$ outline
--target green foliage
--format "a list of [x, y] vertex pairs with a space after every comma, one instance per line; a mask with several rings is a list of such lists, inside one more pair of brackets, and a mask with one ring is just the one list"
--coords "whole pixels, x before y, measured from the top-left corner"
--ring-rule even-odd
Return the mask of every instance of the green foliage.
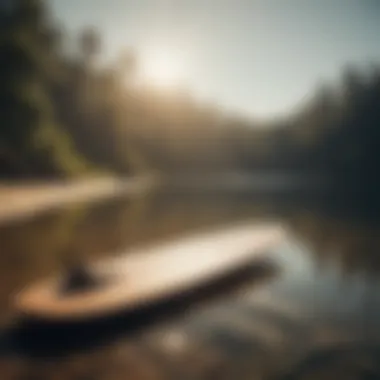
[[102, 40], [95, 28], [86, 28], [76, 38], [77, 53], [73, 55], [63, 49], [66, 36], [54, 26], [44, 3], [37, 0], [15, 0], [10, 11], [0, 6], [1, 29], [0, 44], [0, 175], [39, 176], [65, 176], [88, 175], [97, 171], [127, 175], [150, 171], [172, 173], [239, 171], [249, 172], [268, 171], [292, 171], [322, 174], [331, 178], [357, 178], [376, 169], [380, 140], [380, 69], [372, 67], [370, 75], [365, 75], [350, 66], [344, 70], [341, 83], [334, 87], [322, 85], [307, 105], [289, 117], [266, 123], [245, 119], [208, 104], [200, 103], [184, 90], [161, 91], [149, 85], [137, 85], [136, 79], [139, 69], [138, 57], [130, 50], [123, 51], [118, 58], [107, 66], [101, 65], [97, 59], [101, 54]]
[[360, 70], [348, 66], [343, 73], [341, 82], [334, 91], [330, 89], [326, 89], [321, 96], [315, 98], [307, 108], [296, 119], [295, 124], [298, 131], [308, 131], [313, 135], [313, 139], [305, 144], [299, 143], [299, 156], [305, 164], [305, 168], [312, 172], [318, 171], [336, 180], [341, 181], [347, 180], [359, 183], [363, 180], [370, 180], [374, 185], [376, 181], [375, 173], [380, 149], [380, 69], [375, 67], [370, 70]]
[[[56, 122], [52, 108], [52, 103], [47, 90], [49, 85], [49, 65], [52, 65], [51, 53], [46, 46], [46, 37], [50, 32], [42, 2], [35, 0], [18, 0], [13, 3], [11, 12], [1, 8], [1, 18], [3, 22], [0, 53], [1, 71], [0, 104], [1, 120], [1, 133], [0, 138], [3, 155], [1, 162], [1, 169], [5, 175], [41, 176], [69, 175], [83, 169], [84, 165], [71, 149], [68, 139], [60, 129]], [[7, 158], [7, 152], [12, 152], [22, 164], [14, 166], [14, 160]]]

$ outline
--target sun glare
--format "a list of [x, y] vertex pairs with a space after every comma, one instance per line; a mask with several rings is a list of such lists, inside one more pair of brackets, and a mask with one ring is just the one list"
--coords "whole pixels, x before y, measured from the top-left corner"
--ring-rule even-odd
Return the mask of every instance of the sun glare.
[[180, 54], [174, 51], [168, 51], [157, 49], [152, 49], [154, 50], [147, 51], [142, 55], [141, 70], [141, 76], [144, 81], [160, 87], [171, 87], [179, 85], [185, 80], [186, 72], [186, 65]]

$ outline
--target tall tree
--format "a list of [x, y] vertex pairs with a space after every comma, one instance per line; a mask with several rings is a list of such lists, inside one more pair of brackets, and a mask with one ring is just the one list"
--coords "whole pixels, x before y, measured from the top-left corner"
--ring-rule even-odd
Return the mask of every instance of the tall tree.
[[4, 151], [16, 152], [23, 165], [13, 168], [15, 172], [22, 171], [21, 175], [66, 175], [81, 171], [83, 167], [81, 160], [72, 151], [68, 137], [64, 135], [55, 121], [53, 108], [47, 90], [48, 81], [54, 72], [54, 47], [52, 30], [49, 25], [49, 18], [43, 2], [38, 0], [14, 0], [11, 7], [0, 7], [1, 18], [0, 63], [1, 70], [0, 79], [0, 117], [2, 121], [0, 139]]

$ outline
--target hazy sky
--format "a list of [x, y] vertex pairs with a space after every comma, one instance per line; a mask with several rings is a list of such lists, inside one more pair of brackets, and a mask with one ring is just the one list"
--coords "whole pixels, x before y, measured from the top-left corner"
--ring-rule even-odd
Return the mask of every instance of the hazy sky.
[[320, 79], [336, 78], [341, 67], [347, 62], [365, 62], [369, 60], [380, 60], [380, 0], [50, 0], [58, 17], [62, 19], [68, 29], [75, 30], [85, 25], [94, 25], [102, 32], [106, 53], [109, 57], [122, 48], [130, 46], [143, 51], [157, 46], [167, 51], [175, 51], [186, 67], [185, 74], [187, 87], [197, 96], [216, 101], [220, 104], [252, 115], [270, 116], [287, 111], [313, 90]]

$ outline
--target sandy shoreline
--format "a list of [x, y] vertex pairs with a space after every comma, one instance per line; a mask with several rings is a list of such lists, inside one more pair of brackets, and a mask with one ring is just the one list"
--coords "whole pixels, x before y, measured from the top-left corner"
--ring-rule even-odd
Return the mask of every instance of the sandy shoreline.
[[144, 178], [136, 178], [122, 181], [118, 179], [110, 178], [101, 178], [82, 181], [70, 182], [51, 182], [44, 184], [39, 183], [33, 184], [20, 184], [0, 183], [0, 223], [6, 223], [21, 219], [32, 217], [39, 213], [70, 204], [95, 201], [127, 193], [132, 193], [145, 190], [151, 185], [150, 181]]

